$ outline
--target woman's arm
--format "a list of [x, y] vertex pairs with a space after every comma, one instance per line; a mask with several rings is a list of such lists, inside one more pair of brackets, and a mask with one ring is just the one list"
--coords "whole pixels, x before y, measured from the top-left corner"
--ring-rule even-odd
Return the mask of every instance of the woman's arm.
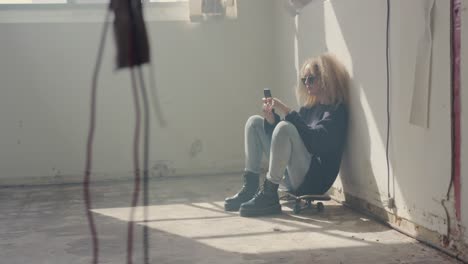
[[310, 153], [319, 154], [336, 151], [342, 147], [346, 135], [347, 127], [347, 113], [344, 105], [340, 105], [336, 110], [325, 112], [323, 118], [314, 125], [306, 123], [299, 113], [295, 111], [291, 111], [285, 118], [285, 120], [290, 122], [295, 125], [306, 147]]
[[274, 112], [274, 99], [270, 97], [267, 98], [263, 98], [263, 108], [264, 126], [264, 130], [267, 135], [271, 136], [275, 127], [280, 121], [280, 116]]
[[267, 135], [271, 136], [276, 126], [280, 121], [280, 116], [273, 111], [272, 113], [274, 118], [274, 122], [272, 123], [268, 122], [266, 117], [265, 119], [264, 117], [264, 130]]

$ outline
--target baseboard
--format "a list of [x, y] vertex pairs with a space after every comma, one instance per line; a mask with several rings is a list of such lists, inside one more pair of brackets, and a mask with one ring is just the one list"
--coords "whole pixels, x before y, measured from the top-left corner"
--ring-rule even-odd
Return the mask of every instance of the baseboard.
[[[84, 175], [57, 175], [55, 176], [33, 176], [27, 177], [5, 178], [0, 179], [0, 188], [33, 186], [56, 185], [81, 184], [83, 183]], [[238, 169], [224, 170], [217, 169], [213, 170], [178, 170], [178, 172], [164, 175], [154, 174], [150, 174], [150, 179], [155, 179], [179, 177], [191, 177], [217, 175], [231, 175], [236, 174], [240, 175], [243, 171]], [[111, 174], [95, 174], [91, 175], [90, 180], [91, 184], [106, 182], [110, 181], [117, 182], [115, 181], [122, 182], [134, 180], [134, 176], [129, 173], [113, 173]]]
[[442, 251], [447, 254], [465, 263], [468, 263], [467, 254], [464, 249], [468, 247], [463, 241], [452, 241], [446, 242], [446, 235], [430, 230], [407, 219], [400, 217], [394, 213], [360, 198], [344, 192], [332, 187], [329, 193], [335, 200], [380, 222], [388, 226], [425, 244]]

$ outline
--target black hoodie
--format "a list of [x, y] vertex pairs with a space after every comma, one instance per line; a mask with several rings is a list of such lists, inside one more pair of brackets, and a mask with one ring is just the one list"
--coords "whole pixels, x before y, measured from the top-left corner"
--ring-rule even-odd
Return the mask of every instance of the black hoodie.
[[[297, 130], [308, 151], [312, 154], [312, 158], [310, 166], [304, 181], [295, 193], [299, 195], [304, 194], [323, 194], [332, 186], [339, 172], [342, 155], [346, 139], [348, 122], [348, 115], [346, 106], [342, 104], [336, 105], [329, 105], [317, 104], [309, 108], [301, 107], [299, 111], [292, 111], [285, 116], [285, 120], [293, 124]], [[265, 119], [264, 124], [264, 130], [270, 137], [275, 127], [280, 121], [280, 117], [275, 113], [275, 124], [269, 124]]]

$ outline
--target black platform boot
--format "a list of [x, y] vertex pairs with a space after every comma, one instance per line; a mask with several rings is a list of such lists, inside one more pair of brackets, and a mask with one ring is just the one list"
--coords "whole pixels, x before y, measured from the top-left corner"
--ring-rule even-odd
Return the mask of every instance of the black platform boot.
[[226, 198], [224, 206], [225, 211], [238, 211], [242, 203], [244, 203], [252, 199], [255, 194], [258, 190], [259, 184], [259, 174], [254, 173], [246, 171], [243, 176], [243, 181], [244, 183], [242, 189], [235, 195], [231, 197]]
[[281, 206], [279, 202], [278, 191], [278, 184], [275, 184], [266, 179], [263, 186], [251, 200], [241, 205], [240, 210], [240, 216], [247, 217], [260, 216], [281, 213]]

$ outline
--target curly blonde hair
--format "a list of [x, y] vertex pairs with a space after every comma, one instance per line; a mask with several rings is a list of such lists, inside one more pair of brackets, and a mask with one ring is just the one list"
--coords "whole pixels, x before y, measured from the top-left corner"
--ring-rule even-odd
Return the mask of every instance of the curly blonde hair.
[[[315, 81], [318, 82], [327, 102], [333, 105], [347, 104], [348, 100], [348, 93], [350, 82], [349, 74], [346, 68], [333, 54], [325, 53], [318, 57], [314, 58], [310, 58], [306, 60], [301, 68], [299, 77], [304, 78], [309, 72], [316, 77]], [[296, 90], [296, 97], [299, 104], [306, 107], [311, 107], [317, 103], [317, 99], [315, 95], [309, 95], [304, 83], [300, 82], [299, 83]]]

